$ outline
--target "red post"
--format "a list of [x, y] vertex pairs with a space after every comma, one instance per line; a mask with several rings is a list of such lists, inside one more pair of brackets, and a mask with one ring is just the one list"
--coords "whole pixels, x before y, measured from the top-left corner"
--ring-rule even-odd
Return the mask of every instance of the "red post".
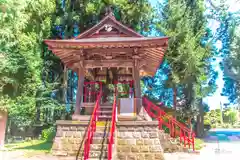
[[159, 129], [162, 130], [162, 117], [157, 118], [159, 119]]
[[0, 149], [2, 145], [3, 146], [4, 146], [5, 134], [6, 129], [7, 117], [7, 112], [0, 111]]
[[87, 98], [86, 85], [85, 84], [87, 83], [84, 83], [84, 102], [88, 101], [87, 100], [86, 98]]
[[192, 143], [193, 151], [195, 151], [195, 136], [193, 132], [192, 137]]
[[186, 142], [185, 131], [183, 132], [184, 142], [184, 147], [186, 147]]

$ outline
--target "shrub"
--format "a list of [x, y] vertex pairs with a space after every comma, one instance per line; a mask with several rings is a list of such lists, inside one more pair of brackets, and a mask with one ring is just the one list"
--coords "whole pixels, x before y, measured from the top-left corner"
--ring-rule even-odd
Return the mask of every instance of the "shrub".
[[198, 150], [202, 149], [204, 146], [204, 141], [200, 139], [196, 138], [195, 141], [195, 149]]
[[47, 129], [44, 129], [42, 132], [41, 138], [44, 140], [49, 141], [47, 142], [52, 142], [56, 134], [56, 128], [53, 126]]

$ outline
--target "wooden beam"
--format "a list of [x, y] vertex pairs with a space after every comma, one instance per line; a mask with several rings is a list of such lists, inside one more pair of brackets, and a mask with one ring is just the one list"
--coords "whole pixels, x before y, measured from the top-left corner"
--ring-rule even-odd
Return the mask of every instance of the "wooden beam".
[[124, 68], [129, 67], [129, 68], [133, 67], [133, 61], [131, 60], [85, 60], [84, 63], [84, 67], [87, 68], [98, 68], [105, 67], [103, 68], [108, 67], [122, 67]]

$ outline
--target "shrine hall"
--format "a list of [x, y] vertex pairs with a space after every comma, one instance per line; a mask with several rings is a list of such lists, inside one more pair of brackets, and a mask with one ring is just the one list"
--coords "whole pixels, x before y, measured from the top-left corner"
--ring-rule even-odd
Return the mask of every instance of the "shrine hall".
[[180, 143], [191, 147], [194, 151], [194, 133], [175, 119], [168, 115], [155, 104], [146, 97], [141, 95], [141, 87], [140, 82], [142, 77], [147, 76], [154, 76], [156, 72], [163, 60], [165, 52], [168, 46], [168, 37], [145, 37], [119, 22], [115, 19], [114, 15], [110, 12], [98, 23], [88, 30], [71, 39], [55, 40], [45, 40], [44, 42], [48, 45], [48, 49], [52, 51], [56, 56], [60, 58], [65, 67], [64, 70], [70, 69], [78, 74], [78, 81], [75, 110], [71, 120], [60, 120], [56, 122], [57, 128], [57, 132], [52, 149], [53, 154], [60, 156], [76, 156], [81, 159], [87, 160], [92, 159], [106, 159], [110, 160], [119, 159], [140, 159], [159, 159], [163, 160], [163, 151], [168, 150], [168, 146], [175, 147], [178, 151], [182, 148], [176, 144], [172, 144], [164, 145], [169, 141], [166, 137], [165, 133], [159, 131], [165, 126], [168, 130], [168, 137], [180, 136]]
[[[66, 67], [74, 71], [78, 74], [78, 85], [76, 101], [75, 115], [79, 115], [82, 107], [90, 105], [86, 103], [86, 89], [84, 89], [84, 80], [88, 79], [89, 84], [96, 84], [101, 85], [101, 89], [106, 92], [100, 82], [102, 81], [113, 84], [122, 84], [120, 83], [128, 84], [133, 87], [132, 92], [134, 92], [132, 98], [136, 107], [135, 112], [139, 112], [141, 105], [141, 98], [140, 79], [144, 76], [154, 76], [162, 61], [164, 56], [164, 53], [167, 47], [168, 37], [145, 37], [124, 25], [116, 20], [112, 13], [110, 13], [96, 25], [74, 38], [65, 40], [47, 40], [43, 41], [48, 45], [48, 48], [57, 56], [58, 56]], [[91, 97], [95, 93], [91, 92]]]

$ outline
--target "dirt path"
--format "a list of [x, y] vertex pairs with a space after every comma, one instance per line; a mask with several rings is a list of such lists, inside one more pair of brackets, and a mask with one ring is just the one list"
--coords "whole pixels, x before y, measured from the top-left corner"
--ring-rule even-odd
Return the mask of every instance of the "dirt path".
[[[235, 157], [240, 157], [240, 152], [239, 147], [240, 149], [240, 143], [220, 143], [219, 145], [216, 143], [208, 143], [205, 148], [201, 150], [200, 154], [196, 154], [178, 153], [165, 153], [165, 159], [168, 160], [220, 160], [239, 159]], [[60, 159], [51, 155], [47, 154], [34, 154], [36, 153], [30, 154], [28, 152], [27, 157], [23, 151], [0, 151], [0, 160], [75, 160], [75, 158], [74, 157], [70, 157], [62, 159]], [[30, 157], [28, 156], [31, 155]]]

